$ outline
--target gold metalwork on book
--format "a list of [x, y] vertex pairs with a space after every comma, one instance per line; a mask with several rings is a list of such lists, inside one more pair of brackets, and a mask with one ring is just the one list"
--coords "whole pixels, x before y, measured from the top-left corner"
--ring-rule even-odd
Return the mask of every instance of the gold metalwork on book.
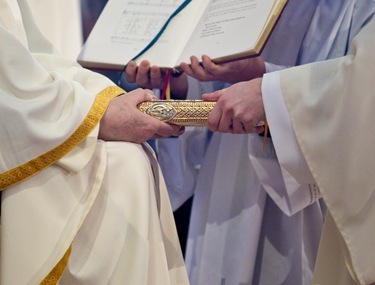
[[53, 164], [72, 150], [86, 138], [99, 122], [106, 110], [111, 99], [126, 92], [117, 86], [112, 86], [105, 89], [98, 94], [89, 112], [82, 123], [70, 137], [60, 145], [29, 161], [5, 172], [0, 174], [0, 191], [20, 182], [38, 173], [47, 167]]
[[167, 122], [172, 124], [188, 126], [203, 126], [207, 124], [208, 116], [210, 112], [215, 106], [216, 102], [211, 102], [199, 100], [155, 100], [151, 101], [146, 101], [138, 104], [138, 109], [145, 113], [158, 119], [164, 122]]

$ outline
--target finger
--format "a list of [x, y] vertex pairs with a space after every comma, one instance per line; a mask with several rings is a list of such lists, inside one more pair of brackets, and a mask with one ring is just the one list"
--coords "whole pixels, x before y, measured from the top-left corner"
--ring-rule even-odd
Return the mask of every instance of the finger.
[[184, 62], [181, 62], [179, 66], [180, 66], [181, 70], [185, 73], [190, 76], [192, 76], [192, 71], [191, 67], [188, 63]]
[[127, 65], [126, 69], [125, 70], [125, 77], [126, 81], [130, 83], [134, 83], [136, 80], [137, 69], [137, 65], [135, 61], [130, 61]]
[[151, 84], [153, 88], [157, 88], [161, 89], [163, 86], [164, 78], [160, 68], [157, 66], [152, 66], [150, 69], [150, 78]]
[[234, 119], [232, 123], [232, 133], [237, 134], [242, 134], [246, 133], [246, 130], [244, 124], [239, 120]]
[[216, 92], [202, 94], [202, 99], [206, 101], [216, 102], [224, 93], [225, 91], [225, 89], [220, 89], [222, 90], [214, 91]]
[[215, 132], [218, 130], [220, 121], [222, 115], [222, 111], [220, 107], [221, 106], [215, 106], [211, 112], [210, 112], [208, 117], [207, 126], [210, 131]]
[[200, 64], [200, 63], [199, 59], [195, 56], [191, 56], [190, 59], [191, 63], [190, 63], [193, 68], [197, 68]]
[[167, 137], [176, 136], [181, 134], [181, 126], [160, 122], [158, 130], [156, 133], [156, 135], [166, 138]]
[[216, 70], [217, 72], [218, 67], [211, 59], [209, 56], [205, 55], [203, 55], [202, 58], [202, 64], [205, 70], [209, 73], [215, 74]]
[[243, 123], [244, 129], [246, 133], [262, 133], [264, 131], [264, 127], [261, 125], [257, 125], [253, 123], [249, 122], [250, 123]]
[[222, 112], [220, 120], [218, 127], [218, 131], [220, 132], [227, 133], [233, 133], [233, 120], [232, 116], [231, 116], [226, 113]]
[[177, 127], [172, 135], [172, 136], [176, 136], [177, 137], [181, 135], [185, 132], [185, 127], [183, 126], [177, 126]]
[[262, 126], [254, 126], [253, 129], [254, 127], [254, 132], [259, 134], [260, 133], [264, 132], [265, 130], [266, 129]]
[[139, 86], [144, 87], [150, 87], [150, 81], [149, 77], [150, 65], [149, 61], [146, 60], [141, 62], [138, 68], [138, 70], [136, 78], [136, 82]]
[[193, 75], [196, 79], [203, 80], [205, 79], [205, 71], [201, 63], [196, 56], [192, 56], [190, 57], [191, 63], [191, 67], [193, 74]]

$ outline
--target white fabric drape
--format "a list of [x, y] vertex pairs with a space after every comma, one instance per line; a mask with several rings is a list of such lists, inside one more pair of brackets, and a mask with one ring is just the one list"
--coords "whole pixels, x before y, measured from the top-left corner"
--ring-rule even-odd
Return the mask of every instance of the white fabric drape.
[[[97, 127], [84, 141], [62, 159], [30, 178], [3, 191], [1, 205], [0, 258], [0, 284], [13, 285], [38, 285], [59, 261], [71, 245], [73, 250], [61, 284], [81, 284], [100, 285], [107, 284], [184, 285], [189, 284], [162, 175], [151, 150], [146, 146], [122, 142], [103, 142], [97, 139]], [[42, 36], [33, 19], [26, 0], [0, 0], [0, 161], [0, 173], [4, 172], [31, 160], [64, 143], [83, 121], [92, 106], [97, 94], [102, 90], [114, 84], [105, 77], [81, 68], [77, 63], [59, 54], [53, 46]]]
[[82, 46], [83, 40], [82, 21], [80, 5], [80, 0], [28, 0], [29, 4], [38, 27], [45, 36], [56, 48], [63, 55], [75, 60]]
[[[352, 276], [353, 280], [349, 278], [339, 284], [371, 284], [375, 282], [374, 267], [375, 254], [373, 245], [375, 221], [374, 216], [374, 176], [372, 172], [375, 167], [372, 154], [375, 138], [370, 125], [375, 119], [373, 110], [374, 102], [373, 89], [375, 69], [374, 71], [375, 24], [373, 20], [353, 42], [350, 53], [347, 57], [282, 72], [281, 77], [282, 90], [298, 142], [314, 177], [319, 186], [332, 218], [325, 229], [331, 234], [323, 234], [321, 256], [318, 260], [315, 283], [325, 285], [334, 277], [329, 277], [327, 272], [332, 276]], [[335, 267], [332, 261], [345, 259], [345, 265]], [[344, 242], [337, 246], [338, 239]], [[294, 84], [297, 77], [299, 84]]]
[[[207, 149], [203, 161], [201, 157], [191, 157], [192, 152], [186, 149], [188, 140], [192, 145], [199, 145], [190, 134], [181, 137], [180, 152], [188, 153], [186, 160], [193, 163], [197, 177], [194, 183], [185, 183], [183, 190], [194, 194], [186, 257], [186, 261], [192, 284], [310, 284], [318, 246], [325, 207], [316, 201], [320, 195], [308, 168], [303, 181], [299, 176], [293, 176], [288, 167], [275, 153], [271, 139], [267, 140], [266, 153], [262, 153], [262, 138], [256, 135], [247, 136], [222, 134], [214, 134]], [[265, 59], [277, 64], [287, 66], [344, 55], [347, 50], [347, 43], [359, 31], [372, 15], [375, 9], [374, 1], [347, 1], [320, 0], [316, 1], [290, 1], [261, 56]], [[189, 82], [189, 92], [201, 93], [220, 87], [207, 84]], [[312, 45], [302, 43], [311, 41], [311, 35], [318, 35], [324, 38], [320, 43], [323, 56], [318, 48], [308, 49]], [[175, 197], [186, 199], [186, 194], [169, 189]], [[330, 10], [328, 19], [320, 12]], [[280, 149], [285, 150], [288, 146], [282, 141]], [[172, 172], [166, 163], [166, 172]], [[291, 152], [283, 152], [284, 157]], [[182, 201], [175, 198], [178, 204]], [[163, 153], [158, 155], [162, 159]]]

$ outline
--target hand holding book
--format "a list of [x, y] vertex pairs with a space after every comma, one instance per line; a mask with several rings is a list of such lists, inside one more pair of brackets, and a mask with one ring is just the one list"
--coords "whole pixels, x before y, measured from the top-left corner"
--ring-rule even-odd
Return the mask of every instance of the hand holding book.
[[[259, 57], [240, 60], [217, 65], [207, 56], [202, 57], [202, 64], [199, 63], [198, 58], [193, 56], [190, 64], [181, 64], [181, 67], [184, 72], [178, 77], [170, 77], [170, 81], [171, 91], [174, 99], [186, 99], [188, 85], [187, 74], [201, 81], [221, 80], [227, 82], [235, 83], [241, 81], [249, 80], [253, 78], [262, 76], [265, 71], [264, 63]], [[208, 116], [210, 112], [215, 106], [215, 102], [184, 100], [174, 100], [170, 101], [158, 101], [146, 102], [139, 105], [140, 110], [161, 120], [176, 124], [189, 126], [206, 125]], [[142, 61], [138, 68], [135, 62], [131, 62], [127, 67], [125, 71], [125, 75], [128, 82], [135, 82], [142, 87], [151, 88], [160, 88], [164, 86], [166, 82], [165, 71], [156, 66], [150, 66], [149, 61]]]
[[[187, 92], [187, 74], [199, 80], [218, 80], [233, 83], [252, 77], [263, 75], [262, 60], [248, 58], [259, 55], [285, 5], [288, 0], [264, 0], [260, 1], [246, 0], [242, 1], [222, 0], [215, 1], [209, 0], [147, 1], [117, 0], [110, 0], [104, 10], [82, 50], [78, 59], [81, 64], [87, 67], [94, 67], [123, 69], [132, 59], [136, 59], [136, 64], [140, 66], [129, 73], [134, 78], [130, 81], [127, 65], [126, 76], [129, 82], [135, 82], [142, 87], [152, 88], [164, 81], [166, 69], [178, 69], [184, 71], [183, 76], [171, 78], [169, 87], [175, 97], [184, 98]], [[141, 36], [134, 37], [134, 33], [140, 30], [147, 31], [147, 39]], [[202, 56], [202, 62], [192, 54], [199, 55], [203, 53], [211, 56]], [[155, 22], [159, 22], [159, 28], [155, 28]], [[168, 12], [162, 12], [168, 7]]]

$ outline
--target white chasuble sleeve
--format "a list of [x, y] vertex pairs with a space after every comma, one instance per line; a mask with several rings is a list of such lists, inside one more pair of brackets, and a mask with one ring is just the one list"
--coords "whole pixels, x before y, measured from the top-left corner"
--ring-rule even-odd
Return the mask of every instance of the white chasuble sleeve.
[[344, 254], [348, 271], [352, 273], [354, 279], [361, 284], [370, 284], [375, 282], [375, 273], [374, 269], [375, 251], [374, 243], [375, 237], [375, 162], [374, 158], [375, 148], [375, 132], [373, 131], [375, 98], [374, 92], [375, 88], [375, 21], [373, 20], [353, 39], [348, 55], [338, 59], [302, 66], [281, 72], [281, 84], [283, 93], [295, 134], [302, 152], [315, 179], [336, 225], [345, 242], [341, 249]]
[[307, 207], [320, 198], [319, 190], [302, 154], [295, 138], [294, 134], [280, 89], [278, 73], [264, 74], [264, 83], [262, 87], [263, 99], [264, 104], [267, 114], [267, 120], [272, 127], [277, 123], [278, 128], [270, 129], [272, 138], [267, 138], [265, 146], [265, 151], [263, 151], [263, 138], [258, 136], [250, 135], [249, 140], [249, 155], [260, 180], [263, 186], [267, 192], [283, 212], [289, 216], [294, 214]]
[[[21, 1], [1, 1], [2, 9], [0, 13], [0, 36], [1, 40], [0, 53], [0, 119], [8, 124], [2, 124], [0, 143], [1, 149], [0, 168], [1, 172], [11, 169], [36, 157], [64, 142], [75, 130], [85, 117], [90, 109], [97, 94], [105, 88], [113, 84], [106, 78], [81, 68], [78, 64], [57, 54], [52, 46], [39, 32], [30, 14], [26, 2]], [[17, 14], [16, 8], [18, 3], [20, 9]], [[14, 11], [10, 13], [10, 6]]]
[[[85, 119], [100, 91], [113, 84], [106, 78], [83, 69], [73, 61], [59, 55], [51, 45], [41, 34], [36, 27], [25, 0], [2, 0], [0, 4], [0, 117], [2, 123], [0, 127], [0, 175], [43, 155], [47, 152], [65, 143]], [[52, 165], [31, 178], [2, 192], [1, 210], [0, 267], [0, 283], [9, 285], [32, 284], [39, 284], [66, 252], [92, 205], [100, 188], [104, 174], [106, 162], [104, 148], [96, 148], [96, 131], [93, 131], [88, 139], [57, 164]], [[75, 160], [70, 160], [68, 156], [74, 156]], [[4, 183], [2, 175], [0, 183]], [[57, 161], [52, 156], [52, 162]]]

